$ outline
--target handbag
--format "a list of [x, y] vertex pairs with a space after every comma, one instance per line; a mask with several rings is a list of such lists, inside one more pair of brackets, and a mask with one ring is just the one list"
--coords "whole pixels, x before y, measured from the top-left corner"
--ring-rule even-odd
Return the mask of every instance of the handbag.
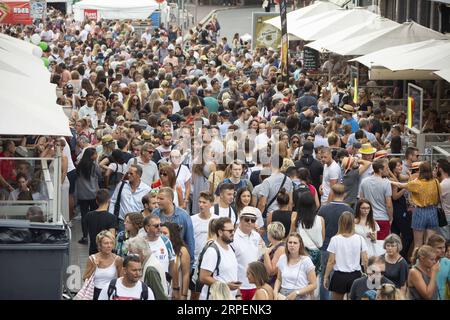
[[438, 197], [439, 201], [437, 208], [437, 212], [438, 222], [439, 227], [444, 227], [448, 225], [448, 221], [447, 221], [444, 209], [442, 208], [442, 204], [440, 194], [440, 189], [437, 181], [435, 180], [438, 193]]
[[91, 276], [87, 279], [85, 281], [82, 287], [78, 292], [73, 299], [74, 300], [93, 300], [94, 294], [94, 283], [95, 269]]

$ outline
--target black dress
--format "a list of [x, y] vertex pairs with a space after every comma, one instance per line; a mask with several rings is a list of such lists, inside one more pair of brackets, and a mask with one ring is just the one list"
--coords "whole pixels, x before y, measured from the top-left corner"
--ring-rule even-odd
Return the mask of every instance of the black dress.
[[285, 236], [287, 236], [288, 235], [290, 230], [291, 222], [292, 211], [279, 210], [275, 210], [272, 214], [272, 222], [281, 222], [283, 225], [285, 229]]

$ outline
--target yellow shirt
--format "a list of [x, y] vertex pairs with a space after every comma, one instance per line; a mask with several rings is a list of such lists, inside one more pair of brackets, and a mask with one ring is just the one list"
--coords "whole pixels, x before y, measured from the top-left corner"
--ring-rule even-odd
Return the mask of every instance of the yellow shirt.
[[439, 203], [438, 192], [437, 188], [439, 187], [439, 192], [441, 192], [439, 184], [435, 179], [428, 180], [418, 179], [414, 179], [416, 180], [409, 181], [406, 186], [406, 189], [411, 192], [411, 199], [414, 204], [419, 207], [424, 207], [433, 205], [437, 205]]

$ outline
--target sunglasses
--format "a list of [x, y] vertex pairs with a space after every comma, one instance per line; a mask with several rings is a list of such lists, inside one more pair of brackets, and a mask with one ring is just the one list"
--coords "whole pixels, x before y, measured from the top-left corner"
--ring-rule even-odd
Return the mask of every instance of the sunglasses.
[[244, 221], [248, 223], [250, 222], [251, 223], [255, 223], [256, 221], [256, 219], [250, 218], [244, 218]]
[[300, 141], [294, 140], [292, 142], [293, 145], [295, 143], [296, 144], [300, 143], [298, 142]]
[[229, 229], [223, 229], [221, 230], [225, 232], [226, 231], [232, 234], [235, 232], [235, 231], [236, 230], [232, 229], [227, 230]]
[[162, 172], [161, 171], [160, 176], [166, 176], [169, 175], [165, 172]]
[[160, 224], [157, 224], [151, 225], [155, 228], [160, 228], [161, 226], [161, 222]]

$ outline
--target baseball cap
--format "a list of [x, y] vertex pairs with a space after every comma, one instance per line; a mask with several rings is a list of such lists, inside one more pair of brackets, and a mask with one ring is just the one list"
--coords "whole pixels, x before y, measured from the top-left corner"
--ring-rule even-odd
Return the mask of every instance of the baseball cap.
[[147, 120], [143, 119], [140, 119], [138, 123], [139, 125], [142, 129], [146, 129], [148, 125], [148, 124]]
[[306, 155], [312, 155], [314, 151], [314, 146], [313, 142], [309, 141], [306, 141], [303, 145], [303, 154]]

